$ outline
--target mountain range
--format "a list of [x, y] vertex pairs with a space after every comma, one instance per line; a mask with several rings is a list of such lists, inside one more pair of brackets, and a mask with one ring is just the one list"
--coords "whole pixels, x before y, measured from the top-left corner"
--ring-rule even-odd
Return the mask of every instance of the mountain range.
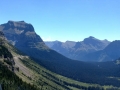
[[[120, 60], [118, 59], [113, 61], [103, 62], [86, 62], [74, 60], [68, 58], [51, 49], [47, 46], [45, 44], [39, 35], [36, 34], [33, 26], [23, 21], [8, 21], [7, 23], [3, 24], [0, 25], [0, 31], [2, 31], [7, 39], [12, 45], [7, 47], [9, 50], [11, 46], [12, 48], [14, 44], [14, 50], [10, 53], [14, 54], [14, 58], [17, 65], [18, 66], [20, 66], [20, 70], [22, 70], [23, 75], [21, 76], [26, 76], [30, 79], [29, 80], [27, 79], [30, 83], [31, 77], [29, 77], [30, 72], [32, 71], [32, 72], [31, 76], [33, 76], [33, 82], [37, 85], [41, 84], [40, 85], [41, 88], [42, 84], [41, 86], [42, 83], [46, 86], [44, 86], [45, 90], [66, 90], [64, 89], [71, 90], [75, 90], [75, 88], [81, 89], [83, 88], [86, 90], [91, 90], [91, 86], [90, 89], [87, 85], [87, 87], [81, 87], [79, 82], [89, 83], [94, 84], [94, 86], [96, 86], [95, 84], [100, 85], [102, 88], [98, 89], [96, 90], [102, 90], [104, 86], [108, 86], [112, 85], [115, 89], [115, 87], [119, 90], [120, 80], [119, 82], [120, 75], [119, 71], [120, 65]], [[94, 38], [95, 37], [90, 37], [86, 39], [85, 38], [84, 42], [79, 42], [77, 43], [69, 41], [68, 40], [67, 44], [63, 46], [71, 48], [73, 47], [76, 49], [80, 47], [78, 46], [82, 46], [82, 49], [79, 50], [84, 50], [86, 47], [86, 52], [89, 51], [91, 55], [91, 53], [102, 52], [105, 50], [109, 52], [109, 48], [111, 52], [108, 56], [113, 55], [113, 58], [115, 58], [120, 55], [115, 56], [115, 54], [111, 54], [113, 50], [119, 47], [119, 44], [113, 44], [106, 40], [101, 41]], [[70, 82], [71, 79], [77, 80], [78, 84], [70, 83]], [[71, 78], [68, 82], [66, 78], [63, 79], [65, 80], [61, 79], [61, 75], [70, 78]], [[92, 42], [87, 39], [94, 39], [93, 44], [89, 44]], [[22, 73], [18, 72], [17, 75], [20, 76]], [[112, 50], [111, 51], [111, 46], [114, 46]], [[95, 44], [94, 44], [94, 41], [99, 43]], [[27, 69], [24, 72], [23, 68]], [[58, 74], [55, 76], [54, 72]], [[50, 84], [50, 82], [54, 83], [55, 84]], [[95, 90], [96, 87], [92, 87], [94, 88], [93, 90]], [[119, 52], [119, 48], [117, 52], [114, 53]], [[20, 53], [15, 53], [15, 52], [19, 52]], [[24, 55], [28, 55], [29, 56], [24, 56]], [[94, 46], [94, 50], [92, 47]], [[106, 47], [110, 46], [110, 48]], [[41, 81], [45, 81], [44, 83]], [[48, 87], [50, 88], [52, 89], [48, 89]], [[50, 45], [53, 46], [53, 44]], [[115, 46], [118, 45], [118, 47]], [[86, 54], [86, 55], [90, 56], [87, 54]], [[50, 69], [51, 73], [49, 71]], [[28, 69], [25, 68], [30, 68]], [[74, 89], [71, 88], [73, 87]]]
[[[100, 40], [95, 38], [91, 36], [87, 38], [86, 38], [82, 41], [80, 42], [68, 41], [64, 42], [56, 41], [51, 42], [53, 41], [45, 42], [45, 43], [47, 46], [56, 51], [69, 58], [76, 60], [87, 61], [87, 60], [82, 57], [86, 57], [87, 54], [102, 50], [110, 43], [108, 40]], [[95, 61], [99, 61], [97, 58]], [[91, 61], [90, 59], [89, 61]]]
[[120, 57], [120, 47], [119, 49], [120, 44], [120, 40], [116, 40], [112, 42], [107, 46], [107, 47], [102, 50], [88, 54], [84, 57], [83, 58], [84, 60], [89, 61], [94, 61], [98, 60], [99, 62], [106, 61], [113, 61], [119, 57]]
[[70, 48], [69, 46], [71, 45], [67, 45], [68, 40], [67, 42], [64, 43], [59, 41], [55, 41], [51, 42], [52, 41], [46, 42], [45, 42], [47, 46], [58, 52], [67, 57], [75, 60], [85, 61], [92, 62], [90, 61], [95, 62], [99, 62], [112, 61], [118, 58], [119, 56], [120, 58], [120, 53], [118, 52], [120, 52], [119, 48], [120, 44], [120, 40], [116, 40], [112, 42], [110, 42], [107, 40], [99, 40], [95, 38], [90, 36], [91, 37], [85, 38], [83, 41], [79, 42], [68, 41], [72, 43], [69, 44], [73, 43], [72, 44]]

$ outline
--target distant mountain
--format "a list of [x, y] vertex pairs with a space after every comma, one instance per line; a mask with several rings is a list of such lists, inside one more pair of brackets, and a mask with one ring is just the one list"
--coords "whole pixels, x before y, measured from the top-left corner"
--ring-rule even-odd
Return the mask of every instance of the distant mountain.
[[89, 37], [84, 39], [83, 41], [79, 42], [68, 41], [64, 42], [56, 41], [51, 42], [49, 41], [50, 42], [45, 42], [46, 45], [52, 49], [56, 51], [69, 58], [79, 60], [85, 61], [81, 58], [83, 57], [89, 53], [95, 52], [96, 51], [103, 50], [110, 42], [107, 40], [100, 40], [95, 38], [91, 36]]
[[97, 51], [93, 53], [88, 54], [84, 57], [82, 58], [86, 61], [99, 61], [97, 62], [106, 61], [112, 61], [120, 57], [120, 40], [116, 40], [112, 42], [105, 48], [103, 50]]
[[83, 61], [95, 62], [99, 62], [112, 61], [118, 58], [119, 56], [120, 58], [120, 50], [119, 48], [120, 44], [120, 40], [117, 40], [110, 43], [108, 40], [100, 40], [95, 38], [91, 36], [87, 38], [86, 38], [82, 41], [81, 42], [77, 42], [69, 41], [71, 43], [64, 42], [56, 41], [52, 42], [48, 41], [50, 42], [45, 42], [46, 44], [47, 45], [54, 50], [69, 58]]
[[[70, 56], [71, 58], [71, 55], [72, 47], [75, 46], [76, 42], [72, 41], [61, 42], [59, 41], [52, 41], [54, 42], [50, 41], [45, 42], [46, 45], [52, 49], [65, 56], [69, 58]], [[72, 57], [71, 59], [73, 59]]]
[[45, 44], [49, 46], [49, 47], [53, 47], [53, 49], [56, 45], [56, 48], [58, 44], [59, 46], [59, 44], [63, 47], [67, 48], [71, 48], [77, 43], [73, 41], [66, 41], [65, 43], [60, 41], [45, 41]]

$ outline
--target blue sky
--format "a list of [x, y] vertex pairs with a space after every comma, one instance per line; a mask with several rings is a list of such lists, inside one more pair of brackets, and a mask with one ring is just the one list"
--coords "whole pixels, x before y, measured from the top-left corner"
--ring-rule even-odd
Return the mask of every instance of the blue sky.
[[69, 40], [74, 41], [80, 41], [87, 37], [92, 36], [93, 36], [99, 39], [104, 40], [102, 39], [107, 39], [111, 41], [116, 40], [120, 40], [120, 0], [1, 0], [0, 5], [0, 24], [6, 23], [9, 20], [19, 21], [23, 20], [28, 23], [31, 23], [34, 27], [37, 34], [40, 35], [43, 40], [47, 41], [51, 40], [52, 41], [56, 40], [63, 41]]

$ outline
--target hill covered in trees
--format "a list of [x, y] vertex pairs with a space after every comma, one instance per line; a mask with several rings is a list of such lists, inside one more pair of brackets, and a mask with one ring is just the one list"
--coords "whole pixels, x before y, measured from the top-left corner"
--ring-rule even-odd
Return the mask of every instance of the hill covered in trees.
[[3, 90], [38, 90], [35, 85], [33, 85], [29, 83], [23, 82], [22, 79], [17, 76], [14, 72], [14, 68], [15, 62], [14, 64], [13, 56], [5, 46], [1, 45], [0, 46], [0, 82], [2, 89]]
[[38, 89], [37, 89], [35, 85], [29, 84], [25, 82], [23, 82], [21, 78], [20, 78], [14, 73], [7, 68], [9, 67], [6, 67], [1, 61], [0, 63], [0, 82], [2, 89], [3, 90], [40, 90]]

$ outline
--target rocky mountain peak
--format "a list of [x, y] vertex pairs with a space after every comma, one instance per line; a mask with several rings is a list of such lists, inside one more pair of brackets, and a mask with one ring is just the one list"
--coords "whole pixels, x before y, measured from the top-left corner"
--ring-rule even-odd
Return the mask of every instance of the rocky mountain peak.
[[[0, 25], [0, 31], [4, 31], [3, 32], [8, 40], [14, 45], [20, 45], [22, 41], [23, 46], [24, 45], [26, 45], [28, 44], [32, 46], [31, 43], [34, 44], [34, 43], [43, 42], [41, 38], [36, 34], [34, 28], [31, 24], [27, 23], [24, 21], [8, 21], [7, 23]], [[27, 44], [26, 43], [27, 41]]]
[[101, 41], [92, 36], [89, 37], [84, 39], [83, 42], [87, 44], [91, 43], [95, 43]]
[[20, 33], [19, 34], [24, 31], [24, 33], [29, 31], [30, 32], [34, 32], [34, 28], [31, 24], [27, 23], [24, 21], [9, 21], [6, 23], [1, 25], [3, 28], [4, 26], [3, 30], [7, 30], [11, 31], [12, 29], [12, 32], [16, 33]]
[[95, 37], [91, 36], [87, 37], [90, 39], [97, 39]]
[[10, 20], [8, 21], [9, 25], [11, 23], [25, 23], [25, 21], [15, 21]]

